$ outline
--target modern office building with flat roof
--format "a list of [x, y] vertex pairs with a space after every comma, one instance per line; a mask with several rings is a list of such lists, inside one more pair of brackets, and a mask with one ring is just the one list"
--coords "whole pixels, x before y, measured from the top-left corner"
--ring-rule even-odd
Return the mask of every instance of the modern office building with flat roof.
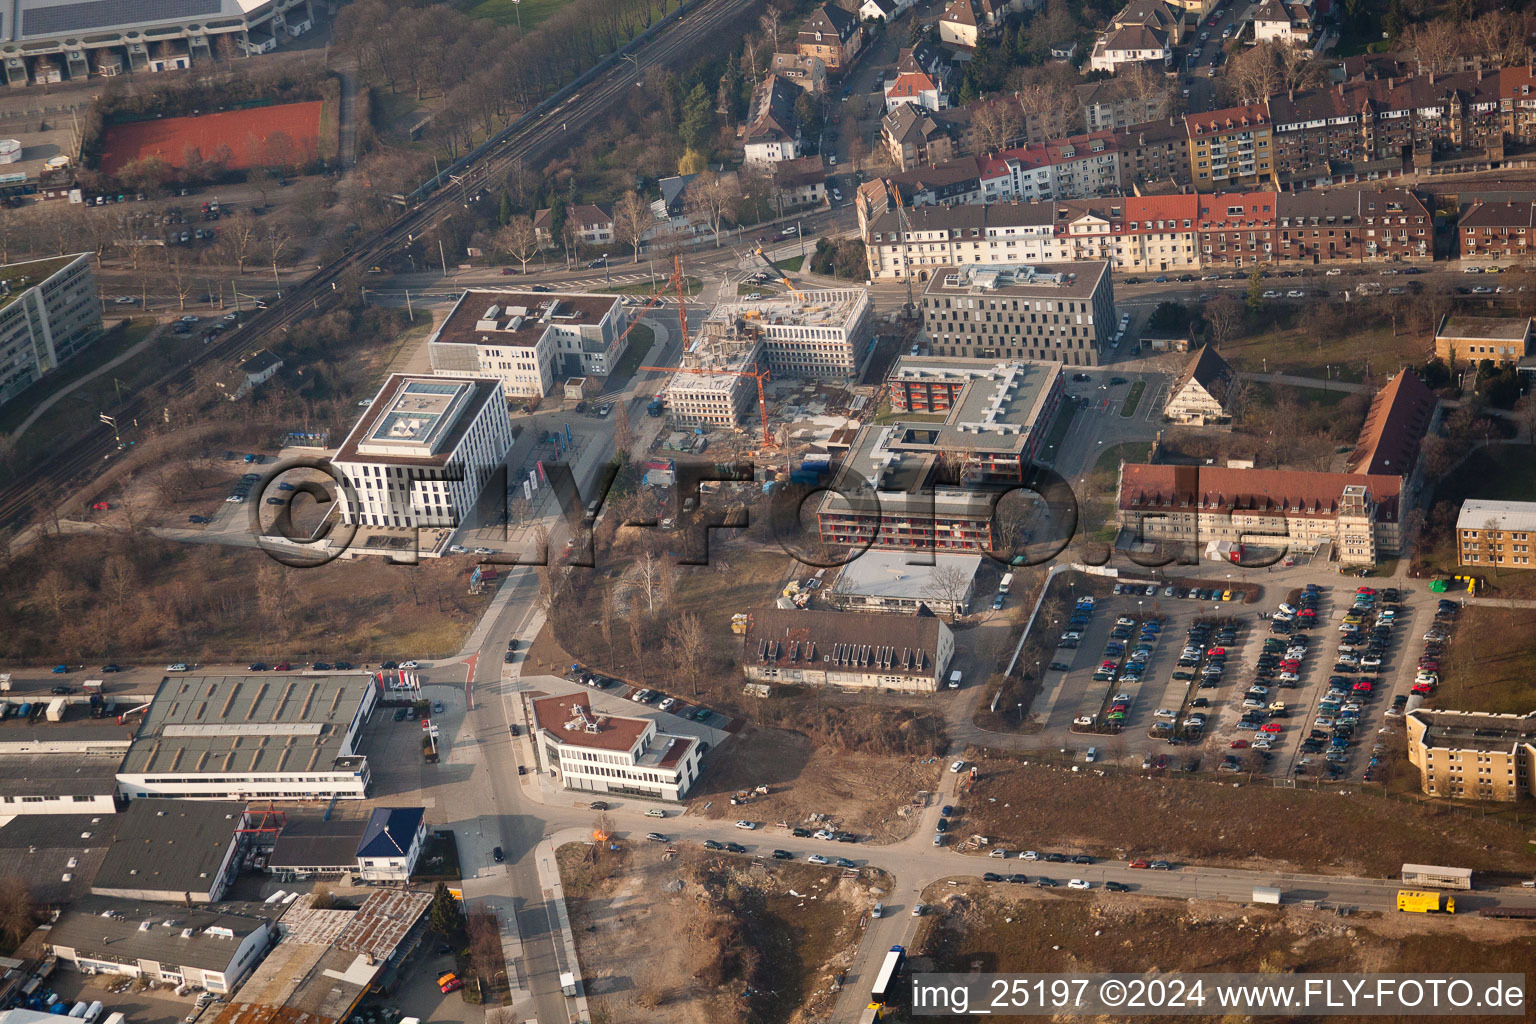
[[1008, 549], [993, 520], [999, 493], [1022, 484], [1060, 407], [1063, 390], [1061, 365], [1051, 361], [1014, 361], [908, 356], [900, 358], [886, 381], [893, 409], [925, 417], [862, 427], [817, 511], [821, 541], [832, 546], [927, 549], [953, 553]]
[[557, 381], [572, 377], [610, 375], [626, 351], [629, 310], [620, 297], [609, 295], [486, 290], [466, 291], [427, 344], [433, 373], [458, 378], [485, 378], [499, 381], [507, 397], [539, 398], [550, 393]]
[[45, 374], [60, 366], [96, 340], [102, 333], [101, 306], [94, 266], [94, 253], [80, 254], [0, 266], [0, 406], [15, 398]]
[[922, 300], [923, 327], [935, 355], [983, 358], [1044, 360], [1072, 365], [1098, 365], [1116, 329], [1115, 308], [1108, 261], [1081, 261], [1070, 263], [1028, 265], [1018, 264], [949, 266], [936, 268], [924, 289]]
[[131, 799], [159, 796], [244, 800], [362, 799], [370, 782], [368, 759], [359, 751], [359, 734], [376, 705], [379, 690], [368, 675], [298, 675], [257, 674], [220, 676], [174, 675], [163, 679], [118, 770], [120, 794]]
[[340, 496], [342, 518], [350, 524], [384, 527], [454, 527], [470, 509], [503, 462], [513, 443], [512, 426], [499, 386], [488, 380], [414, 376], [392, 374], [344, 441], [331, 462], [349, 481]]
[[867, 290], [860, 288], [837, 289], [816, 289], [760, 299], [721, 303], [713, 311], [710, 319], [732, 322], [742, 334], [755, 336], [761, 341], [763, 359], [772, 376], [835, 380], [845, 380], [859, 376], [870, 354], [869, 343], [874, 316]]
[[538, 698], [532, 701], [536, 750], [541, 769], [557, 776], [564, 788], [597, 793], [621, 793], [672, 801], [681, 800], [698, 776], [702, 745], [694, 737], [661, 733], [652, 719], [614, 716], [594, 712], [585, 693]]

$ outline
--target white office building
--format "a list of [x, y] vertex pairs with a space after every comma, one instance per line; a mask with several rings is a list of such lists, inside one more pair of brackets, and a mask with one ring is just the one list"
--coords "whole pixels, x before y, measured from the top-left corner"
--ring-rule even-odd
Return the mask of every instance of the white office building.
[[384, 527], [454, 527], [477, 500], [512, 446], [514, 434], [500, 387], [493, 381], [392, 374], [334, 456], [333, 465], [349, 481], [340, 498], [342, 518], [350, 524]]
[[537, 753], [540, 770], [553, 774], [566, 789], [600, 793], [620, 793], [671, 801], [681, 800], [698, 776], [702, 750], [694, 737], [661, 733], [652, 719], [611, 716], [594, 712], [585, 693], [539, 698], [532, 702]]
[[101, 308], [92, 255], [88, 253], [0, 266], [0, 406], [13, 399], [44, 375], [56, 368], [100, 337], [102, 329]]
[[359, 749], [360, 732], [375, 708], [379, 692], [371, 676], [360, 674], [303, 676], [268, 674], [220, 676], [172, 675], [162, 681], [118, 770], [120, 794], [131, 799], [156, 796], [241, 800], [363, 799], [371, 779], [368, 760]]
[[465, 292], [428, 343], [432, 369], [437, 375], [494, 379], [500, 382], [507, 397], [539, 398], [550, 393], [557, 381], [573, 377], [605, 377], [612, 373], [626, 350], [630, 311], [617, 296], [605, 295], [478, 290]]
[[841, 380], [858, 376], [870, 355], [869, 341], [874, 320], [873, 311], [866, 288], [813, 289], [757, 300], [745, 300], [717, 305], [709, 319], [738, 325], [741, 331], [756, 335], [762, 343], [762, 357], [773, 376]]

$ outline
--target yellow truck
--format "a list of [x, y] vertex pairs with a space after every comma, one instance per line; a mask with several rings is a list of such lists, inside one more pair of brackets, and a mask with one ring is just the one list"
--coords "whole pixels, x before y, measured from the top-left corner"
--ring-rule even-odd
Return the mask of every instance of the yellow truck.
[[1421, 913], [1437, 913], [1454, 914], [1455, 908], [1454, 897], [1445, 893], [1411, 890], [1399, 890], [1397, 894], [1397, 909], [1402, 912]]

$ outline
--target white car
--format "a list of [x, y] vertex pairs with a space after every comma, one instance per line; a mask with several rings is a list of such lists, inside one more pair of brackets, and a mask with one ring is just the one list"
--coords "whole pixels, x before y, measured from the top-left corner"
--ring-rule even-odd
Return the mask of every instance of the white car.
[[1092, 887], [1090, 882], [1084, 879], [1072, 878], [1067, 884], [1068, 889], [1084, 890], [1088, 890]]
[[1266, 299], [1281, 298], [1281, 293], [1276, 290], [1267, 290], [1263, 292], [1262, 297]]
[[756, 830], [758, 826], [757, 822], [742, 820], [735, 821], [735, 828], [747, 830]]
[[915, 903], [912, 909], [912, 916], [918, 917], [923, 916], [925, 909], [925, 905], [921, 903]]
[[835, 833], [830, 830], [823, 829], [815, 832], [813, 837], [819, 840], [828, 841], [834, 840], [836, 837]]
[[950, 765], [950, 772], [957, 774], [963, 771], [966, 763], [962, 760], [957, 760]]
[[829, 863], [829, 859], [825, 856], [820, 854], [812, 854], [807, 859], [808, 863], [820, 865], [825, 865]]
[[1293, 289], [1287, 292], [1287, 297], [1292, 299], [1305, 297], [1305, 291]]
[[1165, 708], [1158, 708], [1154, 713], [1154, 717], [1164, 719], [1172, 719], [1176, 717], [1176, 713], [1172, 709], [1164, 707]]
[[196, 323], [201, 319], [195, 315], [188, 314], [181, 317], [179, 322], [186, 323]]
[[831, 194], [834, 201], [842, 201], [843, 197], [839, 188], [832, 188]]
[[400, 663], [400, 669], [415, 669], [420, 667], [419, 662], [415, 660], [408, 660]]
[[140, 300], [131, 296], [119, 296], [114, 298], [114, 303], [121, 305], [132, 304]]
[[167, 665], [166, 672], [185, 672], [189, 671], [189, 665], [186, 663], [174, 663]]
[[467, 549], [462, 545], [455, 544], [449, 546], [448, 550], [450, 553], [459, 554], [466, 553]]
[[1331, 268], [1325, 271], [1325, 276], [1338, 276], [1342, 274], [1342, 270], [1339, 268]]
[[1039, 854], [1035, 851], [1029, 850], [1031, 851], [1024, 851], [1019, 854], [1019, 859], [1029, 861], [1039, 861]]
[[834, 166], [837, 164], [837, 158], [835, 154], [829, 154], [827, 161], [829, 165]]
[[677, 703], [676, 698], [668, 697], [663, 699], [658, 706], [660, 711], [670, 711]]

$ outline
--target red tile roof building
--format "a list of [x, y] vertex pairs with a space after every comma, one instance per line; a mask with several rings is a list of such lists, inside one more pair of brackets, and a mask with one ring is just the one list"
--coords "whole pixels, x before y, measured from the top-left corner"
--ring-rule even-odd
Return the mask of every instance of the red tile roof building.
[[555, 772], [564, 788], [597, 793], [624, 793], [671, 801], [680, 800], [699, 775], [700, 743], [693, 737], [658, 732], [655, 720], [604, 714], [593, 709], [586, 692], [536, 698], [531, 702], [535, 748], [541, 771]]

